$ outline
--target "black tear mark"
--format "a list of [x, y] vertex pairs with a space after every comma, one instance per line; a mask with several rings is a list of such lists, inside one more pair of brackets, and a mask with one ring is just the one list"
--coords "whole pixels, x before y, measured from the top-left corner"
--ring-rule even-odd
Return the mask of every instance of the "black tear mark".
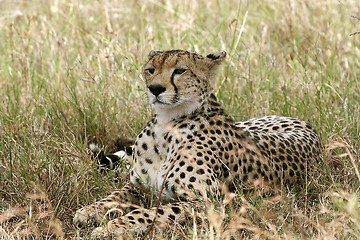
[[178, 95], [178, 89], [174, 82], [175, 70], [172, 74], [171, 79], [171, 83], [174, 88], [175, 94], [174, 99], [173, 97], [173, 102], [177, 102], [179, 100]]

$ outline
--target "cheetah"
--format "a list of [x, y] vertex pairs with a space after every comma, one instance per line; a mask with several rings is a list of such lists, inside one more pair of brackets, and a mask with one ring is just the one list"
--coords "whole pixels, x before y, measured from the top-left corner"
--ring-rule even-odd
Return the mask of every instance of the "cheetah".
[[[260, 117], [237, 123], [226, 113], [213, 93], [216, 71], [226, 57], [226, 51], [210, 54], [204, 57], [197, 53], [181, 50], [170, 50], [168, 51], [151, 51], [144, 67], [144, 77], [147, 89], [147, 93], [154, 115], [137, 137], [128, 160], [130, 167], [128, 181], [123, 187], [104, 199], [78, 210], [74, 218], [75, 224], [84, 224], [94, 221], [101, 221], [107, 213], [116, 209], [117, 214], [104, 226], [96, 228], [92, 235], [96, 237], [108, 237], [121, 239], [124, 234], [131, 229], [143, 234], [157, 215], [156, 222], [171, 223], [182, 223], [195, 205], [191, 203], [199, 199], [205, 200], [212, 195], [218, 196], [224, 185], [230, 189], [235, 185], [245, 189], [254, 187], [254, 183], [259, 181], [269, 184], [294, 184], [303, 180], [308, 164], [317, 160], [321, 152], [321, 143], [319, 135], [309, 123], [295, 118], [276, 116]], [[157, 208], [147, 200], [151, 196], [160, 196], [162, 205]]]

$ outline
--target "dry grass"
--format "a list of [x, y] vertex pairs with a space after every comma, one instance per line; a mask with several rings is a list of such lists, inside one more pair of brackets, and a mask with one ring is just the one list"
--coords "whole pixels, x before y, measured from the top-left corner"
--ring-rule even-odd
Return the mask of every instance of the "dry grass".
[[[141, 73], [142, 64], [149, 49], [192, 49], [204, 54], [225, 49], [230, 55], [219, 74], [217, 95], [234, 119], [242, 120], [252, 117], [273, 114], [298, 117], [309, 121], [319, 130], [326, 149], [322, 158], [313, 166], [304, 189], [297, 193], [286, 189], [274, 190], [271, 195], [264, 191], [240, 192], [227, 198], [227, 204], [221, 204], [215, 210], [209, 205], [208, 224], [194, 225], [190, 219], [188, 229], [174, 228], [163, 234], [165, 239], [174, 236], [197, 239], [230, 239], [230, 236], [257, 239], [358, 239], [360, 235], [359, 167], [360, 131], [360, 39], [357, 33], [360, 29], [360, 8], [357, 0], [287, 1], [233, 1], [147, 0], [141, 1], [119, 0], [90, 1], [80, 0], [48, 1], [41, 0], [23, 1], [2, 0], [0, 4], [0, 208], [0, 239], [71, 238], [87, 238], [90, 229], [77, 229], [71, 222], [75, 210], [105, 195], [117, 186], [110, 175], [101, 175], [87, 153], [86, 146], [93, 139], [106, 145], [118, 136], [135, 136], [150, 118], [151, 112], [146, 101]], [[35, 209], [33, 202], [42, 199]]]

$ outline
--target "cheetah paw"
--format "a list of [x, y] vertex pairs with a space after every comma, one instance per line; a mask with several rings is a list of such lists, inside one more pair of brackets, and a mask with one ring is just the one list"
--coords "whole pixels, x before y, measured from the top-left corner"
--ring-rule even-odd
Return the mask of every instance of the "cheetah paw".
[[99, 212], [94, 209], [90, 209], [86, 207], [85, 207], [76, 211], [75, 215], [73, 219], [74, 224], [79, 225], [84, 225], [88, 224], [92, 222], [100, 222], [103, 218], [103, 216], [100, 216]]

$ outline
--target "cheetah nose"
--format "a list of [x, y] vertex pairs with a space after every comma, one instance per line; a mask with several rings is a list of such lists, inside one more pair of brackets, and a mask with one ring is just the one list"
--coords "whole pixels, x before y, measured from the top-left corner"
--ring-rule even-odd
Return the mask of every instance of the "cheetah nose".
[[150, 92], [154, 94], [156, 96], [160, 95], [160, 94], [166, 90], [166, 88], [160, 84], [152, 84], [148, 87], [150, 91]]

